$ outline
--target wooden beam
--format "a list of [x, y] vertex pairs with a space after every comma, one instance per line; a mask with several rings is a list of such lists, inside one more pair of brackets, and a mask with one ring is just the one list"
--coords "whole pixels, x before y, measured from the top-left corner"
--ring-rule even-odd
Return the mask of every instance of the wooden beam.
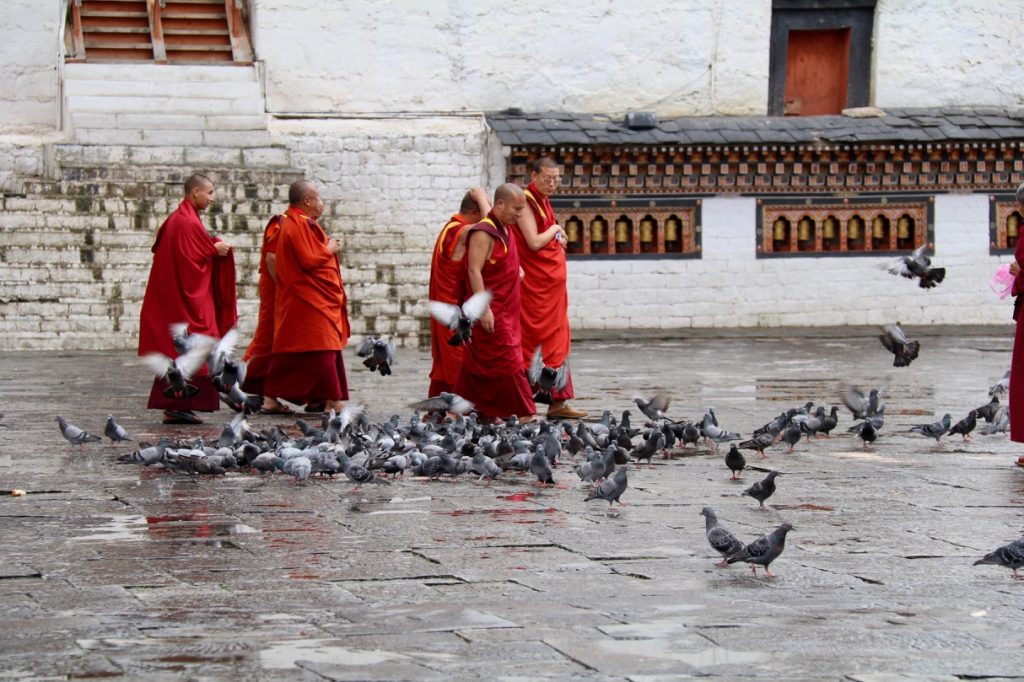
[[73, 61], [84, 61], [86, 57], [86, 51], [80, 9], [80, 0], [72, 0], [70, 6], [72, 21], [72, 37], [73, 53], [71, 56]]
[[166, 48], [162, 28], [160, 0], [147, 0], [147, 8], [149, 19], [153, 56], [155, 63], [166, 63], [167, 59]]
[[252, 63], [254, 58], [252, 49], [244, 16], [242, 12], [242, 0], [224, 0], [227, 19], [234, 61], [238, 63]]

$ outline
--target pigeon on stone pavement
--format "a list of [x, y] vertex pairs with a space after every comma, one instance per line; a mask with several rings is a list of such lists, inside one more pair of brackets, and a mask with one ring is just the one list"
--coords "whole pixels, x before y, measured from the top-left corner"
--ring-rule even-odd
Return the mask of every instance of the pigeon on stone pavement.
[[160, 461], [168, 445], [168, 440], [165, 436], [160, 438], [159, 442], [155, 445], [145, 447], [141, 447], [137, 450], [120, 456], [117, 461], [121, 463], [139, 463], [148, 466]]
[[306, 483], [312, 470], [312, 463], [309, 457], [303, 455], [286, 460], [284, 464], [284, 472], [293, 476], [296, 483]]
[[862, 391], [854, 387], [848, 387], [844, 392], [842, 398], [844, 403], [851, 412], [854, 419], [859, 420], [875, 415], [879, 407], [880, 389], [871, 389], [866, 397]]
[[440, 323], [455, 333], [448, 343], [454, 347], [471, 341], [472, 327], [486, 312], [492, 297], [491, 293], [485, 290], [470, 297], [461, 306], [435, 301], [428, 301], [427, 305], [429, 313]]
[[759, 501], [759, 509], [765, 510], [764, 501], [773, 495], [776, 489], [775, 478], [781, 473], [775, 470], [771, 470], [763, 480], [756, 482], [744, 491], [742, 495], [751, 497]]
[[640, 396], [635, 396], [634, 401], [640, 411], [652, 421], [669, 420], [670, 418], [664, 413], [669, 408], [673, 395], [668, 391], [664, 391], [657, 394], [648, 400]]
[[473, 457], [470, 467], [471, 472], [480, 476], [480, 480], [497, 478], [502, 472], [501, 468], [491, 458], [486, 456], [483, 452], [477, 452]]
[[997, 433], [1003, 433], [1007, 431], [1009, 427], [1009, 414], [1007, 406], [1000, 406], [993, 418], [992, 422], [981, 429], [981, 434], [986, 435], [991, 435]]
[[975, 408], [978, 417], [983, 418], [988, 423], [992, 423], [1000, 407], [1000, 402], [997, 395], [992, 395], [991, 400], [987, 403], [979, 408]]
[[803, 431], [799, 422], [790, 422], [790, 423], [782, 433], [781, 438], [782, 441], [789, 445], [788, 452], [792, 453], [795, 449], [795, 445], [799, 442], [803, 434]]
[[928, 245], [922, 245], [908, 255], [901, 256], [892, 261], [888, 266], [882, 265], [889, 273], [909, 279], [919, 279], [919, 287], [927, 289], [933, 288], [943, 281], [946, 273], [945, 268], [933, 268], [929, 257], [924, 254]]
[[883, 346], [894, 354], [893, 367], [906, 367], [919, 356], [920, 342], [916, 341], [909, 341], [897, 322], [896, 324], [885, 325], [879, 338]]
[[822, 425], [819, 430], [819, 433], [823, 433], [829, 439], [831, 431], [835, 429], [838, 424], [838, 407], [833, 404], [829, 414], [824, 416], [822, 420]]
[[106, 436], [110, 439], [111, 443], [126, 441], [132, 441], [127, 432], [122, 426], [116, 423], [112, 415], [108, 413], [104, 434]]
[[386, 340], [376, 336], [371, 336], [363, 340], [356, 349], [357, 356], [364, 358], [363, 365], [372, 371], [377, 371], [383, 376], [392, 375], [391, 366], [395, 361], [396, 344], [394, 338]]
[[1002, 546], [987, 554], [982, 558], [974, 562], [974, 566], [987, 564], [1000, 565], [1012, 569], [1012, 578], [1016, 580], [1024, 580], [1024, 576], [1018, 575], [1018, 569], [1024, 567], [1024, 538]]
[[595, 482], [603, 478], [606, 470], [605, 459], [600, 453], [594, 452], [590, 446], [586, 446], [589, 453], [586, 461], [581, 464], [577, 470], [577, 474], [583, 482]]
[[543, 486], [556, 484], [552, 475], [552, 471], [548, 459], [543, 452], [538, 450], [531, 457], [529, 464], [529, 469], [537, 479], [539, 485]]
[[789, 531], [794, 529], [790, 523], [783, 523], [770, 533], [761, 537], [747, 545], [733, 556], [726, 558], [728, 564], [744, 561], [750, 564], [752, 572], [756, 577], [756, 565], [764, 566], [766, 577], [774, 577], [769, 568], [770, 564], [779, 557], [784, 549], [786, 536]]
[[618, 466], [615, 471], [614, 475], [608, 478], [588, 494], [584, 501], [589, 501], [595, 499], [602, 499], [609, 502], [609, 507], [615, 502], [619, 502], [620, 505], [624, 505], [620, 498], [628, 486], [627, 469], [625, 466]]
[[653, 466], [652, 460], [654, 456], [658, 451], [663, 449], [665, 444], [665, 434], [659, 429], [651, 432], [647, 438], [635, 448], [632, 454], [633, 458], [637, 461], [637, 468], [639, 468], [641, 460], [646, 459], [649, 465]]
[[473, 409], [473, 403], [456, 394], [447, 392], [442, 392], [436, 396], [410, 404], [409, 407], [413, 409], [433, 413], [447, 413], [449, 412], [461, 415], [467, 413]]
[[731, 473], [730, 480], [737, 480], [745, 467], [746, 462], [744, 457], [735, 444], [731, 444], [730, 449], [726, 455], [724, 461]]
[[874, 426], [872, 420], [865, 420], [855, 427], [858, 436], [862, 441], [862, 447], [867, 448], [869, 443], [873, 443], [877, 438], [877, 430]]
[[917, 433], [923, 436], [935, 439], [937, 443], [941, 445], [941, 437], [950, 430], [951, 422], [951, 417], [949, 413], [945, 413], [940, 420], [929, 424], [919, 424], [910, 427], [909, 432]]
[[706, 537], [710, 546], [724, 558], [715, 565], [719, 567], [729, 566], [726, 559], [739, 553], [744, 549], [744, 544], [733, 535], [730, 531], [719, 525], [715, 512], [711, 507], [704, 507], [700, 513], [706, 520]]
[[950, 428], [948, 433], [951, 435], [958, 434], [962, 435], [964, 442], [971, 441], [970, 434], [976, 427], [977, 423], [977, 410], [971, 410], [966, 417], [963, 418]]
[[739, 440], [741, 436], [718, 426], [715, 418], [713, 412], [705, 414], [702, 426], [702, 431], [705, 437], [714, 443], [713, 447], [716, 451], [720, 443], [727, 442], [733, 440]]
[[101, 437], [89, 433], [68, 422], [60, 415], [55, 418], [59, 425], [62, 436], [72, 445], [77, 445], [84, 450], [84, 444], [87, 443], [100, 441]]

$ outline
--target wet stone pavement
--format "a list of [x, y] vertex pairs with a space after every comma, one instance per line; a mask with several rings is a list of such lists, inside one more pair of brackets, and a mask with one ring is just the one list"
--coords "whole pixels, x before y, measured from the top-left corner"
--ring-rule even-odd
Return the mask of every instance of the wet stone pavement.
[[[566, 679], [654, 681], [690, 677], [860, 680], [1013, 678], [1024, 674], [1024, 586], [1001, 567], [971, 565], [986, 552], [1023, 535], [1024, 470], [1012, 465], [1019, 450], [1003, 435], [951, 439], [942, 447], [904, 430], [949, 411], [955, 420], [987, 401], [987, 388], [1009, 367], [1011, 327], [919, 334], [923, 355], [908, 369], [896, 369], [868, 330], [826, 330], [803, 336], [738, 334], [664, 341], [578, 342], [573, 359], [579, 407], [596, 412], [629, 409], [634, 391], [675, 390], [672, 415], [695, 418], [713, 406], [723, 426], [746, 435], [784, 409], [810, 400], [837, 404], [841, 383], [884, 387], [887, 416], [882, 438], [868, 451], [846, 431], [852, 420], [844, 409], [835, 438], [799, 444], [792, 455], [777, 446], [732, 483], [720, 456], [703, 446], [630, 472], [624, 508], [583, 501], [586, 490], [566, 464], [556, 470], [557, 487], [540, 491], [513, 473], [487, 486], [467, 476], [457, 480], [403, 480], [358, 491], [343, 478], [296, 486], [285, 476], [199, 478], [114, 463], [127, 448], [98, 443], [69, 454], [52, 418], [59, 412], [77, 425], [100, 433], [109, 411], [138, 439], [154, 440], [162, 434], [216, 436], [229, 413], [222, 411], [203, 427], [165, 427], [142, 408], [149, 385], [129, 354], [4, 353], [0, 358], [0, 399], [7, 405], [0, 436], [0, 609], [0, 679], [76, 679], [80, 678], [333, 680]], [[795, 526], [771, 579], [753, 576], [743, 564], [720, 570], [704, 536], [704, 505], [746, 542], [787, 520]], [[354, 399], [367, 405], [374, 420], [385, 419], [426, 390], [427, 355], [404, 349], [390, 378], [368, 374], [346, 353]], [[739, 492], [772, 466], [784, 473], [766, 512]], [[287, 417], [253, 417], [253, 427], [290, 426]]]

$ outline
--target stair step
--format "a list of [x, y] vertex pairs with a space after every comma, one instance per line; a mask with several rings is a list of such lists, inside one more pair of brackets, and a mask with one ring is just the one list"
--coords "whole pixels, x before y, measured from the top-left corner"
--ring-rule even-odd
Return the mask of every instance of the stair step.
[[141, 180], [140, 166], [160, 166], [160, 172], [174, 172], [184, 180], [183, 167], [191, 163], [201, 163], [212, 168], [220, 168], [240, 166], [272, 167], [283, 172], [292, 172], [290, 165], [290, 152], [284, 147], [225, 148], [192, 148], [152, 146], [63, 144], [55, 146], [55, 159], [60, 168], [84, 167], [91, 168], [111, 166], [110, 171], [118, 169], [125, 171], [120, 178], [129, 183]]
[[81, 80], [106, 81], [130, 81], [146, 83], [225, 82], [257, 82], [255, 68], [251, 65], [190, 65], [186, 66], [169, 64], [123, 64], [119, 65], [84, 63], [71, 63], [64, 66], [65, 81]]
[[[70, 98], [85, 97], [108, 97], [141, 98], [148, 99], [154, 97], [250, 100], [257, 104], [261, 102], [260, 88], [256, 82], [238, 82], [234, 81], [214, 82], [187, 81], [182, 83], [114, 80], [68, 79], [64, 83], [65, 96]], [[120, 108], [112, 111], [122, 111]]]
[[262, 101], [253, 98], [237, 99], [216, 99], [201, 97], [176, 97], [164, 96], [136, 97], [114, 97], [87, 95], [77, 95], [67, 98], [67, 110], [72, 113], [77, 112], [92, 112], [129, 111], [133, 113], [150, 113], [157, 114], [176, 113], [250, 115], [263, 114]]
[[173, 130], [184, 130], [223, 131], [240, 132], [245, 131], [266, 132], [266, 116], [248, 116], [243, 115], [205, 116], [194, 114], [136, 114], [126, 113], [120, 114], [78, 113], [71, 116], [71, 121], [74, 129], [89, 128], [112, 128], [158, 130], [162, 129]]

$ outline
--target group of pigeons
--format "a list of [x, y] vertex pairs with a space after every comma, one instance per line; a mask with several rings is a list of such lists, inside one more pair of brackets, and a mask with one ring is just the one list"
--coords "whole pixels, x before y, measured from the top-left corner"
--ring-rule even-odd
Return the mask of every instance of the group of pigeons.
[[[910, 254], [898, 257], [886, 265], [880, 265], [890, 273], [909, 279], [917, 279], [920, 288], [930, 289], [935, 287], [944, 280], [946, 272], [945, 268], [932, 267], [930, 258], [926, 255], [927, 245], [922, 245]], [[921, 342], [909, 340], [898, 323], [885, 325], [879, 338], [883, 346], [894, 355], [893, 363], [894, 367], [906, 367], [919, 356]]]

